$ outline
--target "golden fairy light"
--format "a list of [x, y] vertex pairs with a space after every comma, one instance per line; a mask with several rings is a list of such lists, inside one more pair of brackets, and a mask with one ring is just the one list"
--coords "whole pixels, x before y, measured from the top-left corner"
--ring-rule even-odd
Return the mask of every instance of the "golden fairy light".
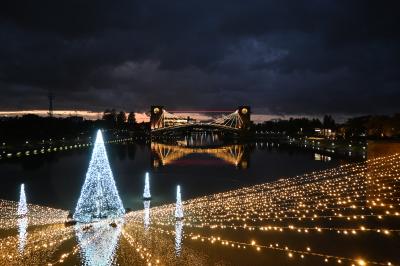
[[[335, 168], [216, 194], [184, 201], [185, 219], [177, 221], [174, 216], [175, 205], [171, 204], [130, 212], [117, 220], [113, 219], [81, 225], [71, 225], [66, 211], [29, 204], [25, 222], [17, 215], [18, 203], [0, 199], [0, 265], [16, 265], [25, 263], [31, 265], [73, 265], [77, 260], [106, 265], [115, 260], [121, 265], [205, 265], [225, 261], [229, 262], [246, 257], [249, 263], [271, 252], [281, 254], [282, 264], [313, 261], [318, 264], [332, 263], [346, 265], [399, 265], [400, 261], [395, 253], [386, 252], [387, 258], [383, 259], [378, 250], [367, 250], [368, 243], [358, 240], [373, 236], [376, 246], [394, 249], [390, 245], [399, 241], [400, 231], [400, 154], [369, 160], [363, 163], [347, 164]], [[359, 249], [368, 251], [351, 255], [346, 249], [350, 250], [355, 240]], [[216, 258], [208, 256], [207, 250], [221, 250]], [[323, 245], [335, 240], [335, 249]], [[147, 220], [151, 210], [151, 223]], [[313, 242], [317, 237], [320, 242]]]

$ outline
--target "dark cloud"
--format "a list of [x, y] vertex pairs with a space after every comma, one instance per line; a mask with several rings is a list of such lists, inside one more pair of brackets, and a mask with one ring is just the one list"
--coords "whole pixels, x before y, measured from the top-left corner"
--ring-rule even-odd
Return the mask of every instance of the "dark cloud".
[[346, 114], [398, 112], [400, 95], [400, 43], [398, 7], [397, 1], [303, 1], [143, 1], [123, 0], [115, 2], [101, 0], [15, 1], [3, 2], [0, 11], [0, 109], [46, 108], [47, 91], [52, 90], [56, 97], [55, 108], [101, 110], [110, 107], [141, 111], [147, 110], [149, 105], [160, 103], [172, 108], [231, 108], [244, 103], [252, 105], [257, 112], [277, 114], [320, 114], [327, 113]]

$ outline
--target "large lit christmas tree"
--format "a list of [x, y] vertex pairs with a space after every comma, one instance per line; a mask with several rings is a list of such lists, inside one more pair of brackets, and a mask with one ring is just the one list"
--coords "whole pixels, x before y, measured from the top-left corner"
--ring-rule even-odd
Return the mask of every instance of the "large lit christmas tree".
[[21, 184], [20, 191], [20, 197], [18, 206], [17, 215], [19, 216], [23, 216], [27, 215], [28, 211], [27, 207], [25, 191], [24, 186], [24, 184]]
[[83, 222], [89, 222], [105, 218], [117, 218], [125, 213], [123, 205], [116, 188], [112, 172], [109, 163], [101, 131], [98, 130], [96, 139], [92, 155], [86, 177], [73, 217], [76, 221]]
[[178, 219], [183, 219], [183, 208], [181, 198], [181, 194], [180, 187], [178, 184], [177, 189], [176, 201], [175, 214], [175, 218]]
[[150, 189], [149, 178], [149, 174], [150, 173], [146, 172], [145, 179], [145, 185], [144, 189], [143, 198], [144, 200], [148, 200], [151, 199]]

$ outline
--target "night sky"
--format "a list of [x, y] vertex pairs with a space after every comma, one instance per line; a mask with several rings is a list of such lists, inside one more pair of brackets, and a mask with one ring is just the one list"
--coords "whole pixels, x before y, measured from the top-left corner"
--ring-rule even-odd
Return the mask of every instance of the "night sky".
[[148, 111], [151, 104], [163, 104], [169, 109], [231, 109], [241, 104], [249, 104], [257, 114], [300, 115], [319, 115], [323, 114], [352, 115], [375, 113], [392, 113], [400, 111], [400, 12], [398, 1], [335, 0], [279, 1], [258, 0], [244, 1], [225, 0], [145, 1], [121, 0], [116, 1], [94, 0], [44, 0], [26, 1], [12, 0], [0, 5], [0, 110], [47, 109], [47, 93], [51, 89], [55, 96], [55, 109], [72, 109], [100, 111], [109, 108], [140, 111]]

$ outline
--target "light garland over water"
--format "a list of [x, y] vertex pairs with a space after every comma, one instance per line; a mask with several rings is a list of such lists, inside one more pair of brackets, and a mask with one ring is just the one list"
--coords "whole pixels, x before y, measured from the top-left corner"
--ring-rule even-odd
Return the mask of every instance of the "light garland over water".
[[[130, 212], [120, 219], [68, 226], [63, 225], [68, 213], [64, 211], [28, 204], [27, 225], [25, 233], [11, 233], [10, 229], [24, 227], [17, 212], [18, 202], [0, 201], [0, 265], [76, 265], [80, 263], [87, 265], [201, 265], [229, 264], [242, 265], [321, 265], [326, 263], [330, 265], [400, 265], [398, 254], [398, 245], [400, 238], [400, 154], [353, 164], [348, 164], [335, 168], [207, 196], [182, 202], [177, 187], [177, 203], [150, 208], [150, 202], [144, 201], [144, 210]], [[175, 213], [179, 205], [185, 209], [185, 220], [177, 219]]]
[[101, 131], [99, 130], [97, 135], [85, 181], [82, 188], [81, 194], [78, 201], [73, 218], [80, 222], [89, 222], [105, 218], [116, 218], [122, 216], [125, 212], [123, 205], [118, 193], [107, 156]]

